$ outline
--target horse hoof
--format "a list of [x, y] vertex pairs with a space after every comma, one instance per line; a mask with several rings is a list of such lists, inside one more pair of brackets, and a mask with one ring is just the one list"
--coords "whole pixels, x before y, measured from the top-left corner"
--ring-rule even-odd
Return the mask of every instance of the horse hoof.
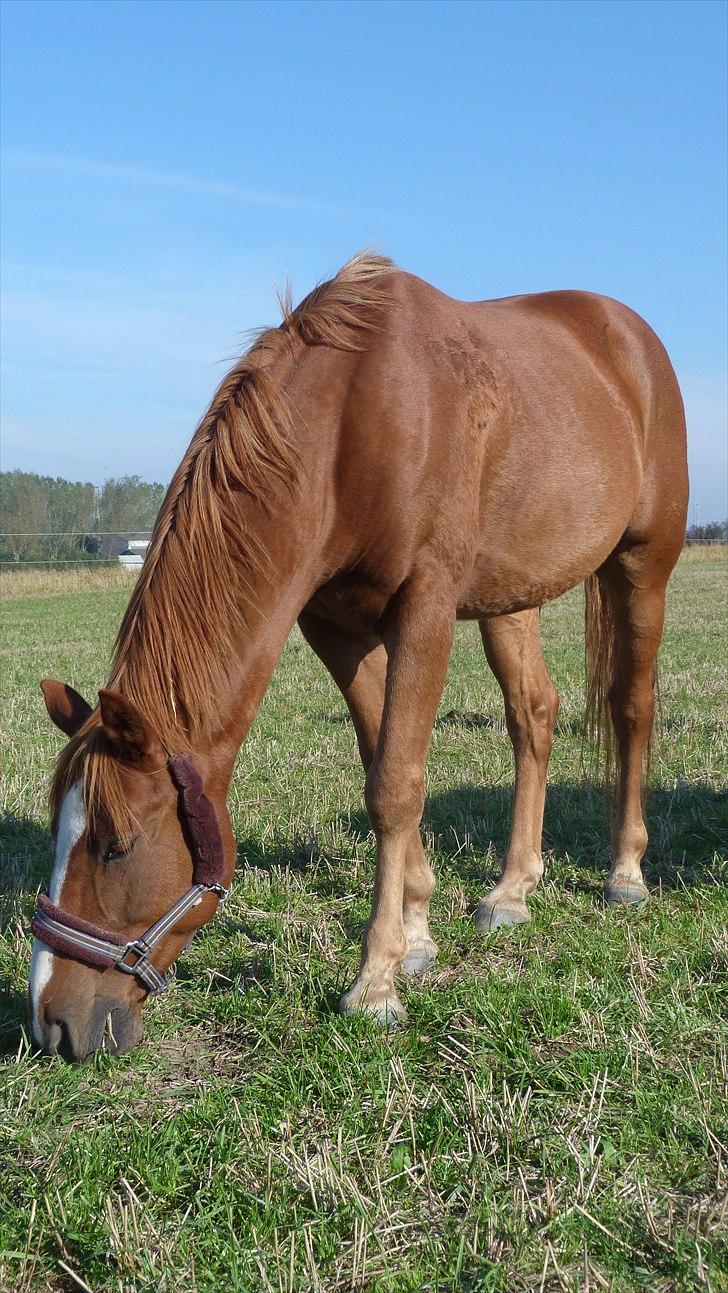
[[623, 883], [605, 884], [603, 893], [605, 905], [612, 907], [618, 907], [622, 906], [633, 907], [645, 903], [649, 897], [649, 893], [646, 887], [637, 883], [621, 882]]
[[438, 950], [433, 942], [412, 945], [407, 951], [401, 963], [401, 972], [408, 977], [413, 977], [424, 974], [431, 968], [435, 961]]
[[514, 927], [527, 923], [531, 918], [525, 902], [513, 901], [507, 904], [498, 902], [493, 904], [482, 900], [476, 911], [474, 919], [478, 932], [486, 934], [502, 927]]
[[340, 1005], [340, 1013], [344, 1015], [366, 1014], [387, 1031], [394, 1031], [404, 1026], [406, 1022], [406, 1009], [396, 994], [389, 995], [379, 1000], [369, 1000], [364, 996], [350, 991], [342, 999]]

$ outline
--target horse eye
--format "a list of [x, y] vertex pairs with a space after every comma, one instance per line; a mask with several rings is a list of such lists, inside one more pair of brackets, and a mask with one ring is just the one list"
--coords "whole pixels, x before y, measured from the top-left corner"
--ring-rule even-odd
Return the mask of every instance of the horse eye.
[[108, 862], [117, 861], [129, 855], [136, 841], [135, 840], [123, 841], [111, 840], [103, 855], [103, 861]]

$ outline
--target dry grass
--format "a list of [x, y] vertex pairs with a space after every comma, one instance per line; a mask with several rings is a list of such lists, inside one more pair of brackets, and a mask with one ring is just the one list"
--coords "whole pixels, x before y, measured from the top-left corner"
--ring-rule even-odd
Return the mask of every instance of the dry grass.
[[[62, 596], [68, 593], [100, 589], [131, 589], [139, 573], [116, 565], [110, 565], [99, 568], [86, 564], [69, 569], [25, 569], [21, 567], [15, 570], [1, 571], [0, 576], [0, 601], [5, 602], [28, 597], [41, 597]], [[728, 545], [715, 544], [711, 545], [694, 545], [685, 548], [680, 559], [681, 565], [698, 561], [724, 561], [728, 556]]]
[[687, 562], [699, 560], [709, 560], [724, 561], [728, 556], [728, 544], [696, 544], [685, 547], [681, 557], [681, 562]]
[[68, 593], [101, 589], [131, 589], [137, 577], [137, 571], [127, 569], [118, 564], [95, 567], [90, 564], [77, 565], [72, 569], [20, 569], [0, 572], [0, 601], [5, 602], [25, 598], [61, 596]]

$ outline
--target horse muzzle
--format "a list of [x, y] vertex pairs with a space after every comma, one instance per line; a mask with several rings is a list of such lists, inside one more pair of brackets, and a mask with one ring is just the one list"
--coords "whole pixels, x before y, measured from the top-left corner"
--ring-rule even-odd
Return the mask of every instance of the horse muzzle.
[[57, 1055], [70, 1063], [80, 1063], [90, 1059], [96, 1053], [102, 1051], [118, 1056], [132, 1049], [141, 1039], [143, 1026], [139, 1004], [95, 998], [89, 1004], [77, 997], [65, 1001], [56, 994], [47, 1003], [31, 1004], [32, 1032], [35, 1041], [47, 1055]]

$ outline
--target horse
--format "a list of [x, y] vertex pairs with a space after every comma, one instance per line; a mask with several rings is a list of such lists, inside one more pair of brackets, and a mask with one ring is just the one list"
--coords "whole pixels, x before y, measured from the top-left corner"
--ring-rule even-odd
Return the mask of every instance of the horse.
[[58, 760], [49, 795], [55, 848], [50, 887], [36, 911], [29, 989], [32, 1038], [41, 1048], [76, 1062], [102, 1047], [120, 1054], [140, 1040], [142, 1002], [166, 985], [166, 973], [194, 932], [212, 917], [230, 886], [237, 850], [225, 802], [235, 759], [295, 622], [340, 689], [351, 714], [365, 775], [365, 803], [376, 840], [376, 873], [358, 974], [341, 1001], [343, 1012], [365, 1011], [391, 1026], [406, 1019], [395, 978], [424, 973], [437, 955], [427, 916], [435, 880], [420, 837], [426, 756], [458, 619], [477, 619], [488, 662], [502, 690], [516, 767], [512, 819], [499, 881], [479, 902], [474, 922], [481, 933], [529, 920], [527, 901], [542, 877], [541, 841], [547, 769], [559, 701], [540, 647], [539, 608], [584, 581], [588, 702], [593, 730], [611, 741], [616, 792], [611, 863], [603, 894], [608, 903], [632, 906], [648, 897], [641, 866], [647, 843], [642, 798], [668, 578], [683, 545], [688, 495], [684, 407], [672, 365], [658, 337], [634, 311], [612, 299], [583, 291], [556, 291], [475, 302], [456, 301], [377, 254], [359, 253], [295, 307], [286, 295], [280, 325], [263, 331], [223, 379], [170, 484], [116, 640], [109, 679], [94, 709], [67, 684], [42, 683], [48, 715], [69, 739]]

